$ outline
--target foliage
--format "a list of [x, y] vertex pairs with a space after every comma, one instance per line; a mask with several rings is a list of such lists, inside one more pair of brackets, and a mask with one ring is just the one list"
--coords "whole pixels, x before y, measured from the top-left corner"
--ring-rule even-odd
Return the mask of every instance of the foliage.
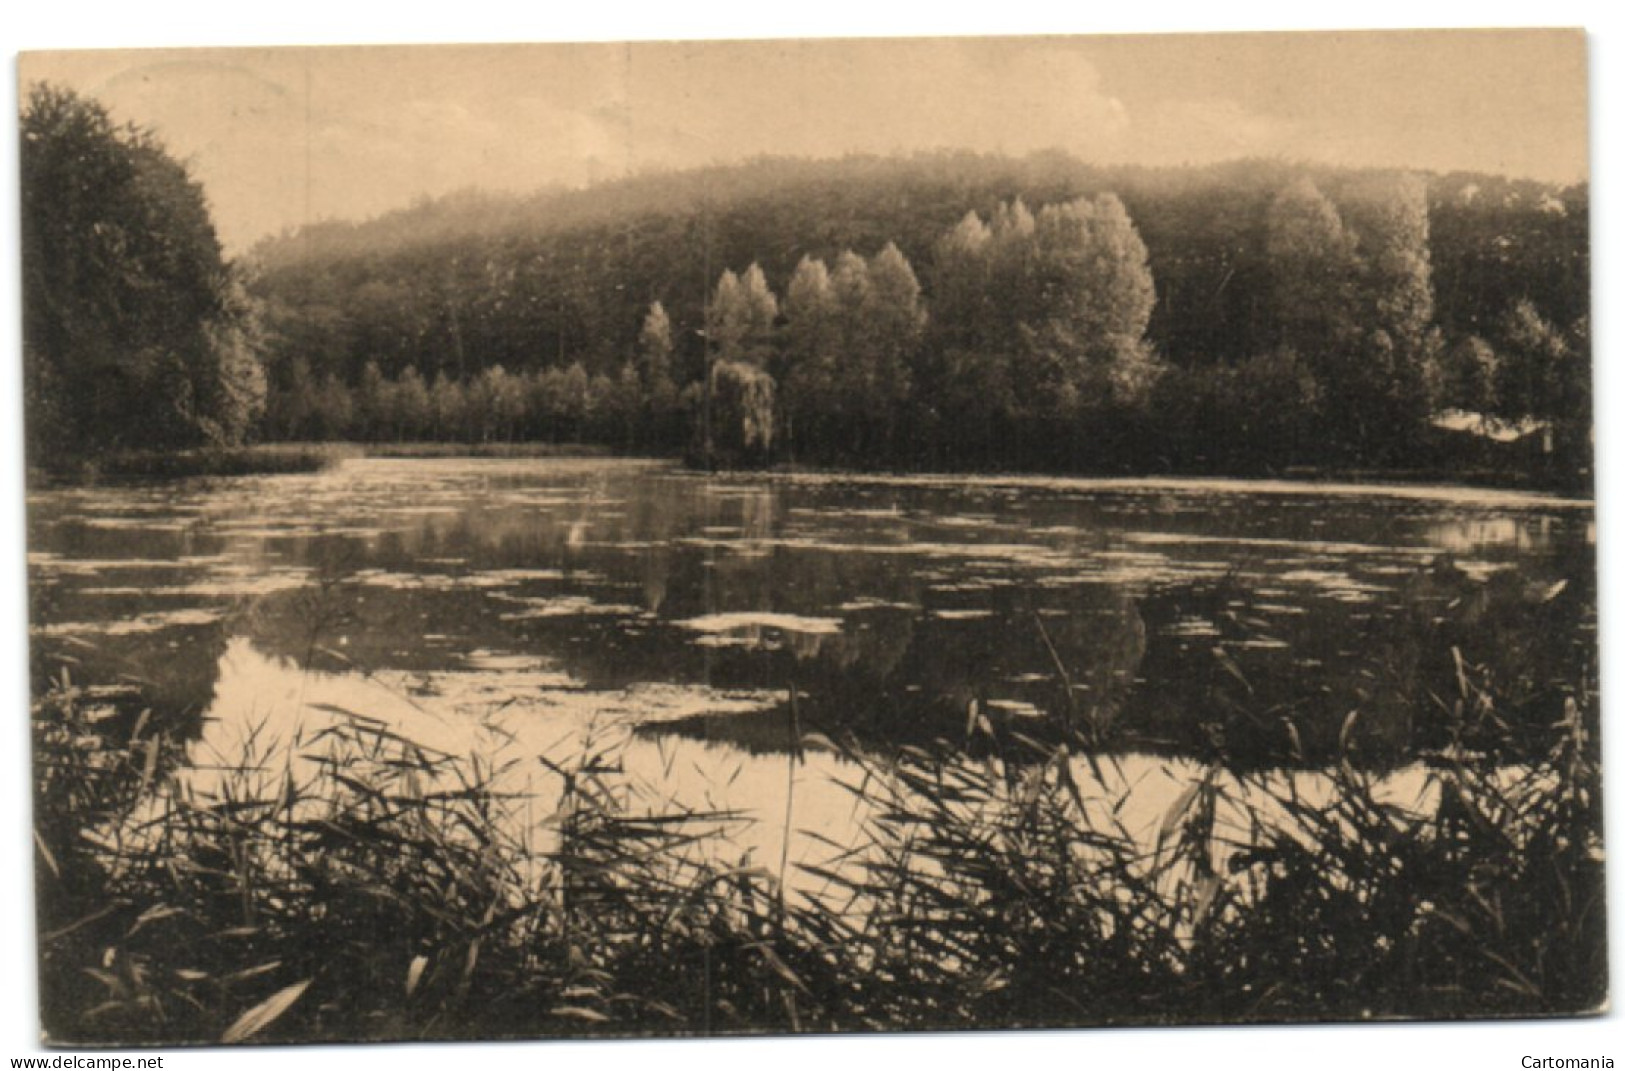
[[673, 359], [675, 348], [670, 319], [661, 303], [655, 300], [651, 305], [639, 334], [636, 369], [641, 413], [634, 415], [641, 433], [636, 436], [638, 446], [659, 446], [677, 441], [680, 433], [679, 389], [673, 375]]
[[[1314, 803], [1295, 792], [1278, 791], [1274, 797], [1286, 816], [1232, 859], [1231, 869], [1260, 882], [1259, 893], [1231, 921], [1212, 955], [1228, 961], [1238, 1001], [1225, 1010], [1246, 1018], [1270, 1018], [1309, 1003], [1333, 1017], [1413, 1016], [1419, 1003], [1441, 1016], [1553, 1014], [1598, 1008], [1605, 994], [1600, 816], [1595, 746], [1580, 710], [1571, 702], [1546, 755], [1510, 772], [1462, 750], [1448, 753], [1419, 801], [1399, 802], [1382, 797], [1375, 779], [1345, 763], [1336, 767], [1330, 799]], [[1464, 681], [1465, 699], [1485, 702], [1477, 682]]]
[[[117, 717], [64, 673], [33, 707], [42, 1001], [52, 1039], [111, 1043], [1014, 1027], [1140, 1022], [1594, 1013], [1606, 987], [1594, 686], [1580, 682], [1541, 751], [1497, 760], [1459, 736], [1418, 776], [1393, 780], [1364, 766], [1351, 715], [1339, 756], [1321, 770], [1256, 772], [1231, 768], [1221, 751], [1205, 764], [1184, 763], [1151, 829], [1130, 823], [1132, 784], [1102, 744], [1111, 728], [1057, 712], [1059, 736], [1044, 744], [972, 718], [965, 742], [877, 754], [807, 736], [801, 746], [836, 750], [865, 830], [826, 863], [803, 868], [815, 891], [794, 894], [763, 868], [726, 862], [734, 813], [673, 810], [623, 775], [613, 749], [589, 740], [572, 762], [496, 750], [449, 756], [415, 743], [362, 714], [334, 709], [328, 727], [274, 750], [250, 748], [233, 766], [193, 770], [159, 719]], [[1498, 701], [1487, 673], [1460, 665], [1455, 726], [1492, 726]], [[528, 791], [498, 788], [529, 763]]]
[[1532, 302], [1521, 300], [1508, 309], [1499, 326], [1501, 362], [1497, 394], [1503, 399], [1500, 414], [1514, 419], [1526, 417], [1541, 420], [1560, 420], [1570, 413], [1570, 407], [1579, 401], [1579, 387], [1589, 379], [1589, 352], [1573, 344], [1563, 331], [1542, 316]]
[[[772, 457], [848, 464], [1132, 471], [1176, 467], [1419, 469], [1439, 464], [1429, 423], [1437, 408], [1494, 401], [1497, 414], [1545, 409], [1538, 377], [1498, 375], [1494, 398], [1462, 379], [1466, 340], [1480, 337], [1505, 357], [1507, 314], [1527, 298], [1558, 334], [1579, 337], [1588, 275], [1586, 192], [1478, 175], [1416, 175], [1251, 161], [1193, 169], [1092, 168], [1055, 153], [1019, 160], [943, 153], [898, 160], [777, 161], [627, 180], [580, 193], [448, 198], [362, 225], [323, 224], [255, 251], [272, 361], [273, 412], [302, 407], [275, 398], [284, 388], [302, 398], [298, 362], [356, 391], [370, 360], [395, 382], [409, 368], [467, 391], [492, 365], [535, 384], [579, 365], [586, 380], [533, 387], [524, 417], [486, 427], [471, 413], [432, 422], [436, 439], [573, 438], [675, 452], [696, 440], [713, 361], [747, 362], [772, 376], [778, 405]], [[1202, 405], [1162, 406], [1162, 377], [1231, 395], [1288, 352], [1314, 403], [1290, 418], [1270, 415], [1283, 437], [1268, 451], [1263, 417], [1226, 404], [1199, 447], [1194, 427], [1167, 421]], [[1550, 461], [1524, 478], [1573, 482], [1587, 470], [1586, 432], [1575, 419]], [[626, 361], [637, 363], [641, 396], [636, 436], [611, 416]], [[715, 264], [750, 266], [715, 275]]]
[[1441, 382], [1438, 393], [1443, 404], [1478, 413], [1496, 413], [1499, 409], [1500, 357], [1489, 343], [1476, 335], [1468, 335], [1458, 340], [1444, 351], [1441, 360]]
[[754, 364], [743, 361], [720, 360], [713, 366], [709, 391], [711, 439], [708, 452], [714, 451], [737, 464], [766, 454], [773, 447], [775, 428], [775, 387], [771, 376]]
[[1033, 282], [1046, 307], [1026, 324], [1027, 329], [1048, 337], [1046, 345], [1060, 350], [1062, 393], [1080, 393], [1085, 386], [1106, 392], [1114, 403], [1131, 406], [1141, 400], [1154, 378], [1144, 337], [1155, 298], [1146, 250], [1119, 198], [1105, 193], [1091, 202], [1082, 200], [1043, 208], [1036, 217]]
[[1338, 209], [1306, 176], [1287, 184], [1271, 203], [1266, 218], [1266, 250], [1270, 272], [1270, 297], [1277, 344], [1307, 353], [1343, 345], [1357, 327], [1352, 318], [1354, 241], [1344, 228]]
[[1306, 358], [1325, 392], [1322, 418], [1331, 448], [1361, 465], [1388, 462], [1410, 453], [1432, 410], [1441, 378], [1438, 368], [1439, 334], [1434, 326], [1426, 187], [1412, 176], [1376, 174], [1346, 184], [1337, 206], [1306, 178], [1296, 179], [1277, 196], [1269, 209], [1266, 248], [1271, 270], [1271, 295], [1279, 343]]
[[771, 352], [774, 323], [778, 314], [778, 301], [768, 286], [761, 266], [753, 262], [742, 277], [727, 269], [720, 278], [708, 309], [707, 332], [718, 360], [726, 362], [743, 362], [764, 368]]
[[1316, 417], [1323, 400], [1321, 385], [1307, 363], [1293, 349], [1282, 347], [1230, 366], [1171, 368], [1158, 380], [1151, 402], [1152, 424], [1163, 432], [1158, 439], [1159, 460], [1168, 468], [1210, 472], [1279, 473], [1289, 460], [1312, 455], [1314, 441], [1320, 431]]
[[24, 377], [29, 409], [28, 442], [31, 463], [48, 467], [123, 448], [236, 444], [257, 429], [267, 387], [258, 354], [264, 341], [256, 309], [220, 250], [201, 187], [147, 130], [116, 126], [100, 103], [41, 83], [28, 88], [20, 122], [24, 309]]
[[[1000, 204], [987, 225], [973, 212], [937, 242], [937, 285], [948, 302], [934, 306], [931, 337], [927, 344], [940, 358], [922, 377], [940, 400], [942, 423], [969, 440], [956, 446], [977, 453], [1023, 457], [1024, 463], [1052, 464], [1062, 456], [1089, 457], [1106, 425], [1142, 407], [1159, 372], [1145, 337], [1155, 296], [1146, 249], [1120, 200], [1112, 194], [1044, 206], [1035, 217], [1022, 199]], [[1015, 445], [1026, 438], [1041, 444], [1037, 451]]]
[[822, 260], [803, 256], [788, 284], [784, 306], [783, 351], [774, 373], [783, 386], [782, 405], [791, 450], [795, 449], [798, 441], [830, 441], [836, 438], [832, 426], [839, 421], [841, 411], [837, 365], [841, 343], [839, 309], [828, 266]]
[[861, 459], [870, 454], [892, 456], [898, 424], [907, 408], [926, 317], [919, 284], [907, 258], [890, 242], [869, 260], [850, 250], [840, 253], [832, 272], [822, 260], [804, 256], [791, 279], [786, 297], [782, 353], [776, 364], [783, 385], [781, 406], [792, 438], [789, 448], [807, 455]]

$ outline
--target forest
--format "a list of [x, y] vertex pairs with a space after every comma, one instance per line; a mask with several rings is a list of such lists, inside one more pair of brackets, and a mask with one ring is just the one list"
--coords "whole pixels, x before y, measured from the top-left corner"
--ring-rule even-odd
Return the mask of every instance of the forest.
[[[635, 453], [678, 453], [709, 466], [816, 464], [918, 470], [1024, 469], [1073, 472], [1416, 473], [1580, 486], [1590, 481], [1589, 190], [1479, 174], [1416, 174], [1255, 160], [1185, 168], [1099, 167], [1053, 151], [1018, 159], [961, 152], [829, 160], [768, 159], [518, 196], [465, 190], [362, 222], [322, 221], [264, 240], [233, 262], [221, 254], [200, 188], [149, 131], [116, 130], [96, 102], [37, 86], [24, 111], [26, 327], [33, 458], [250, 441], [588, 442]], [[95, 143], [97, 170], [68, 183], [58, 172]], [[91, 202], [56, 194], [74, 185], [103, 192]]]

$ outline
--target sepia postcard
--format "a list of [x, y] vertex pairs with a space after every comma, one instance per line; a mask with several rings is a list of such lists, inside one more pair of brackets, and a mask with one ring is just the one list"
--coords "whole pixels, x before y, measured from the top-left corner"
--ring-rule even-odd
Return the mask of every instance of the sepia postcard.
[[18, 62], [37, 1009], [45, 1044], [113, 1046], [739, 1035], [1594, 1016], [1607, 1008], [1594, 509], [1586, 34], [1567, 29], [28, 52]]

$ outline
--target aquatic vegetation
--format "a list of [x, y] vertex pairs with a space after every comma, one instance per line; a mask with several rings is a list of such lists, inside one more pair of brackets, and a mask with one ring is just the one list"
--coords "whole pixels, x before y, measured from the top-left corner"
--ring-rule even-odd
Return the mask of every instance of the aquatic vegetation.
[[148, 1042], [918, 1029], [1218, 1020], [1556, 1014], [1596, 1010], [1605, 994], [1595, 739], [1593, 532], [1585, 504], [1441, 491], [1439, 501], [1204, 487], [781, 478], [701, 480], [656, 463], [561, 461], [355, 461], [318, 476], [57, 488], [31, 496], [41, 987], [46, 1028], [58, 1041]]
[[[1322, 772], [1259, 773], [1189, 762], [1147, 836], [1121, 769], [1074, 731], [1049, 742], [1004, 733], [974, 759], [963, 742], [880, 754], [800, 731], [784, 760], [792, 783], [810, 750], [833, 751], [865, 818], [856, 844], [828, 843], [829, 858], [791, 880], [786, 860], [729, 862], [728, 831], [749, 815], [667, 805], [626, 774], [614, 746], [586, 739], [570, 763], [508, 749], [453, 757], [354, 710], [284, 746], [247, 742], [240, 763], [190, 778], [179, 748], [145, 716], [129, 721], [64, 674], [34, 704], [42, 1016], [52, 1039], [168, 1044], [183, 1041], [914, 1029], [1219, 1020], [1558, 1014], [1598, 1010], [1606, 990], [1594, 687], [1577, 685], [1541, 757], [1510, 765], [1458, 744], [1437, 753], [1409, 799], [1359, 765], [1353, 724], [1345, 726], [1345, 757]], [[1495, 705], [1487, 678], [1464, 666], [1456, 711], [1470, 718]], [[511, 789], [518, 766], [534, 770], [530, 792]]]

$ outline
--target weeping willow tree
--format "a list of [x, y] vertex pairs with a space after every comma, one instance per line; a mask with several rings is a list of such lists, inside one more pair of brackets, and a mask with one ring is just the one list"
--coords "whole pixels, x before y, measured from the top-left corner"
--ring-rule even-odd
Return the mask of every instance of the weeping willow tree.
[[775, 383], [767, 367], [773, 356], [774, 329], [779, 307], [759, 265], [752, 263], [742, 277], [730, 270], [722, 273], [707, 310], [706, 327], [709, 352], [700, 430], [707, 464], [719, 453], [725, 460], [760, 459], [772, 448], [774, 436]]

